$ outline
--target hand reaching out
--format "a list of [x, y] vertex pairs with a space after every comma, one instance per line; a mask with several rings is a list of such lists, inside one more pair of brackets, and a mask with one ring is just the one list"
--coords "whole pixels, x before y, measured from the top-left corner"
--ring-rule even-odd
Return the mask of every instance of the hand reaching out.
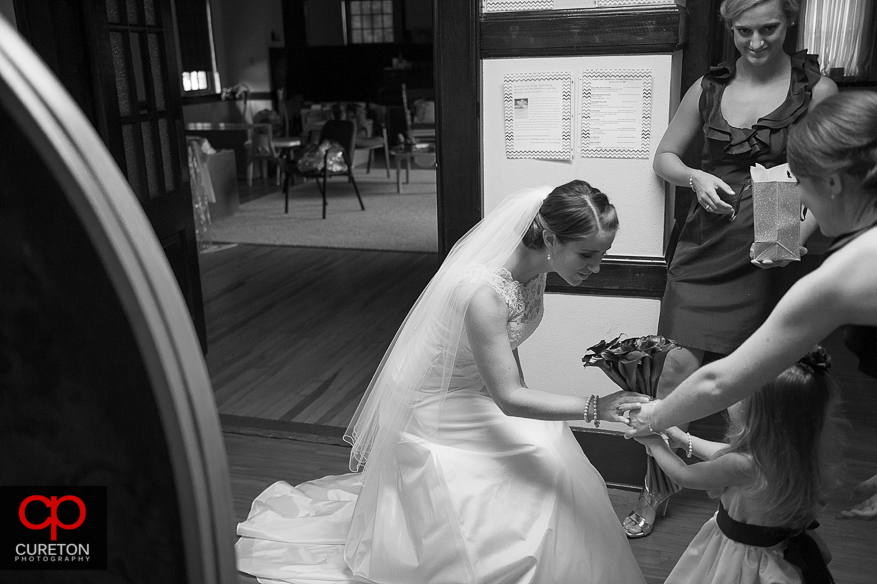
[[877, 519], [877, 474], [872, 477], [862, 482], [853, 489], [854, 494], [860, 496], [871, 496], [867, 499], [849, 510], [844, 510], [838, 513], [837, 517], [843, 519], [850, 519], [873, 520]]
[[628, 420], [623, 415], [626, 410], [630, 407], [638, 407], [638, 405], [649, 401], [649, 397], [639, 393], [626, 391], [619, 391], [612, 394], [599, 398], [597, 416], [599, 420], [617, 422], [627, 424]]
[[625, 434], [626, 439], [653, 434], [649, 427], [649, 421], [651, 412], [659, 400], [652, 400], [645, 403], [622, 405], [621, 408], [629, 412], [628, 424], [630, 428]]

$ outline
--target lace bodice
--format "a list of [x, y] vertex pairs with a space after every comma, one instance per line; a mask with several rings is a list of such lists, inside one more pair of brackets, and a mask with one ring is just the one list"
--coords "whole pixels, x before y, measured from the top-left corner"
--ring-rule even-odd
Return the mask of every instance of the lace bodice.
[[515, 349], [534, 332], [540, 323], [543, 315], [543, 299], [546, 280], [545, 274], [540, 275], [523, 284], [513, 279], [508, 269], [502, 268], [492, 271], [485, 268], [478, 268], [470, 271], [464, 281], [468, 283], [483, 283], [489, 285], [505, 300], [509, 310], [509, 317], [507, 325], [508, 335], [511, 347]]

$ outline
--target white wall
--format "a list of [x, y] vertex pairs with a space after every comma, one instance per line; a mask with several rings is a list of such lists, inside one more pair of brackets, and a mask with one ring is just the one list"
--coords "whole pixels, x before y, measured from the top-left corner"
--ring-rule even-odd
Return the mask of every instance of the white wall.
[[[541, 326], [518, 350], [528, 387], [566, 394], [587, 395], [594, 393], [602, 396], [619, 390], [606, 375], [594, 367], [584, 368], [581, 361], [588, 348], [602, 340], [609, 340], [622, 333], [629, 337], [655, 333], [657, 326], [660, 301], [656, 299], [583, 295], [545, 294], [545, 314]], [[601, 424], [601, 429], [622, 430], [622, 424]], [[582, 419], [570, 421], [572, 426], [585, 426]]]
[[261, 92], [270, 91], [270, 74], [268, 50], [269, 46], [284, 46], [282, 4], [282, 0], [211, 0], [218, 67], [221, 77], [222, 87], [228, 87], [241, 83], [247, 85], [251, 91]]
[[[584, 179], [606, 192], [618, 210], [621, 227], [610, 254], [662, 257], [665, 226], [665, 183], [652, 171], [652, 155], [642, 159], [583, 158], [578, 154], [580, 125], [579, 113], [580, 79], [582, 69], [648, 69], [652, 70], [651, 153], [655, 150], [678, 103], [680, 54], [653, 54], [486, 60], [482, 62], [482, 121], [484, 201], [485, 213], [494, 208], [505, 195], [520, 188], [542, 184], [559, 185], [574, 179]], [[545, 297], [545, 316], [539, 330], [518, 349], [528, 386], [564, 393], [607, 395], [619, 389], [600, 370], [582, 367], [581, 358], [591, 345], [618, 335], [637, 336], [656, 333], [661, 300], [629, 297], [562, 294], [551, 293]], [[573, 159], [569, 161], [506, 159], [505, 152], [502, 84], [505, 73], [569, 71], [573, 80]], [[604, 424], [601, 428], [622, 431], [621, 424]], [[584, 426], [583, 420], [573, 420], [573, 425]]]
[[[669, 122], [671, 106], [671, 78], [674, 56], [669, 54], [654, 55], [635, 55], [486, 60], [482, 62], [482, 104], [484, 207], [486, 212], [495, 207], [505, 195], [520, 188], [544, 184], [559, 185], [574, 179], [583, 179], [605, 192], [618, 210], [621, 226], [611, 252], [615, 255], [663, 256], [663, 243], [665, 198], [665, 183], [652, 171], [652, 158], [634, 159], [583, 158], [578, 154], [579, 112], [580, 78], [582, 69], [652, 69], [651, 153], [653, 153]], [[573, 160], [563, 161], [507, 159], [505, 154], [503, 110], [503, 78], [506, 73], [569, 71], [573, 79]]]

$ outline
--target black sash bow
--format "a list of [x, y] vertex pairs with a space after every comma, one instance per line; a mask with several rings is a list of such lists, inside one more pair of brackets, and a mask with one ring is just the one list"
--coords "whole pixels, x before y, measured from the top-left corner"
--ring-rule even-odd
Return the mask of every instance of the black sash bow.
[[816, 542], [806, 531], [818, 527], [818, 522], [814, 521], [806, 529], [796, 533], [786, 528], [751, 525], [737, 521], [731, 518], [720, 502], [716, 521], [723, 534], [731, 540], [747, 545], [759, 547], [771, 547], [787, 540], [788, 544], [784, 556], [785, 560], [799, 568], [802, 573], [804, 584], [835, 584]]

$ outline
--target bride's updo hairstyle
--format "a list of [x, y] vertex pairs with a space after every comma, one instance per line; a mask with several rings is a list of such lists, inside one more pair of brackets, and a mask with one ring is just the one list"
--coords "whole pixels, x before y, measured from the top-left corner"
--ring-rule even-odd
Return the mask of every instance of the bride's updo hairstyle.
[[529, 248], [539, 249], [544, 247], [543, 232], [547, 230], [555, 234], [560, 244], [588, 237], [602, 231], [614, 231], [618, 229], [619, 223], [615, 208], [604, 193], [583, 180], [575, 180], [556, 188], [548, 194], [528, 231], [523, 238], [524, 245]]
[[826, 176], [833, 173], [844, 173], [861, 181], [862, 188], [877, 197], [877, 92], [862, 90], [836, 94], [822, 101], [800, 122], [791, 129], [787, 145], [787, 158], [791, 171], [797, 176], [814, 178]]

